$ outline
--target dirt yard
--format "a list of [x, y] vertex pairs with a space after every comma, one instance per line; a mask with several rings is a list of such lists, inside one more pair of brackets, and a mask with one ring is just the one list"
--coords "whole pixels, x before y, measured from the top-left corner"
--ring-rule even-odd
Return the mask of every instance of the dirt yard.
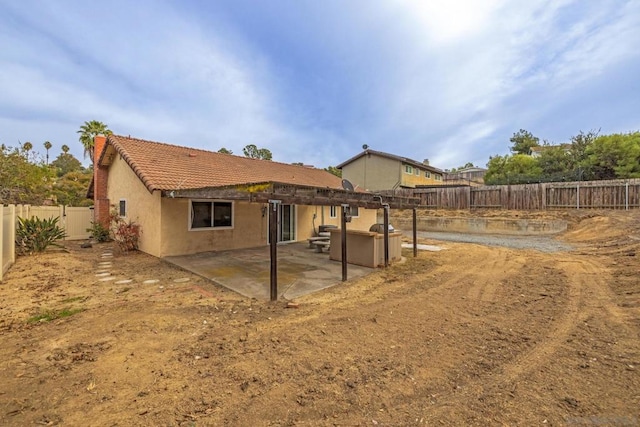
[[601, 425], [640, 426], [640, 231], [640, 213], [582, 211], [556, 214], [570, 221], [570, 230], [559, 238], [577, 249], [554, 254], [467, 244], [423, 241], [447, 248], [439, 252], [424, 252], [402, 264], [297, 300], [298, 308], [286, 308], [286, 302], [271, 303], [248, 300], [140, 252], [114, 256], [112, 274], [133, 279], [131, 283], [100, 282], [99, 265], [108, 243], [81, 250], [77, 241], [68, 245], [69, 251], [19, 258], [0, 287], [0, 425], [190, 426], [195, 425], [478, 425]]

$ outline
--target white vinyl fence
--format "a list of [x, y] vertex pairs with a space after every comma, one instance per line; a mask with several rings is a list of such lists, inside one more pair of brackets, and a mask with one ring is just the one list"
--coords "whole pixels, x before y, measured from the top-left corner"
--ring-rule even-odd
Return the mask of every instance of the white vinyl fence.
[[0, 205], [0, 256], [0, 283], [2, 280], [4, 274], [15, 261], [15, 206], [11, 205], [7, 207]]
[[90, 233], [85, 230], [91, 227], [91, 223], [93, 219], [93, 210], [87, 207], [47, 206], [12, 205], [6, 206], [0, 205], [0, 243], [0, 283], [4, 274], [15, 261], [15, 234], [17, 226], [17, 218], [32, 218], [37, 217], [42, 219], [59, 218], [58, 225], [65, 230], [65, 240], [80, 240], [89, 238]]

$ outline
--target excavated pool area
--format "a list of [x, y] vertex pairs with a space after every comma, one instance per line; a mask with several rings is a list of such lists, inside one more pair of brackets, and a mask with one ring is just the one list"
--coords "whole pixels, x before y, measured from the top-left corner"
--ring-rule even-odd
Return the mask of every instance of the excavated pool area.
[[[417, 228], [419, 231], [438, 232], [502, 235], [532, 236], [541, 235], [552, 235], [561, 233], [567, 230], [567, 222], [563, 220], [551, 219], [522, 219], [500, 218], [476, 218], [454, 217], [419, 217], [417, 220]], [[403, 230], [410, 230], [412, 226], [412, 218], [404, 218], [394, 217], [391, 222], [395, 228]]]
[[[417, 234], [419, 239], [424, 239], [507, 247], [517, 249], [531, 249], [546, 252], [570, 251], [574, 247], [559, 240], [554, 237], [567, 230], [568, 223], [564, 220], [550, 219], [527, 219], [491, 218], [438, 217], [423, 217], [417, 219]], [[407, 238], [411, 238], [412, 218], [393, 217], [391, 221], [394, 228], [400, 230]]]

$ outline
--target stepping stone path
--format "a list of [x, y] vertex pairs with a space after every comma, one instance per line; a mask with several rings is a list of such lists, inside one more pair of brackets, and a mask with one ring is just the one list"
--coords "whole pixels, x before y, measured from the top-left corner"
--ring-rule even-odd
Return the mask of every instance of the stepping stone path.
[[159, 280], [155, 279], [149, 279], [151, 280], [147, 280], [143, 281], [143, 284], [154, 284], [159, 282]]
[[[98, 264], [97, 270], [95, 274], [96, 277], [99, 277], [98, 281], [103, 282], [112, 281], [116, 279], [112, 276], [109, 270], [112, 266], [112, 261], [100, 261]], [[113, 257], [112, 251], [106, 251], [101, 254], [101, 259], [109, 259]]]
[[176, 278], [178, 279], [174, 279], [173, 282], [178, 283], [182, 283], [190, 281], [190, 278]]
[[123, 279], [125, 280], [120, 280], [115, 282], [115, 284], [124, 284], [131, 283], [132, 281], [132, 279]]

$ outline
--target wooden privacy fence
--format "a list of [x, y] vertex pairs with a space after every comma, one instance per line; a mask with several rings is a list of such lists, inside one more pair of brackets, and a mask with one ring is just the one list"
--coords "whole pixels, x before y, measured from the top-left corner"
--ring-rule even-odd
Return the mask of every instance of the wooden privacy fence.
[[436, 187], [395, 190], [393, 194], [409, 197], [416, 197], [421, 199], [421, 207], [433, 209], [503, 209], [526, 210], [565, 209], [579, 209], [583, 208], [604, 209], [635, 209], [640, 208], [640, 179], [622, 180], [565, 182], [469, 187]]
[[87, 207], [49, 206], [12, 205], [6, 206], [0, 205], [0, 216], [2, 220], [0, 224], [0, 281], [2, 281], [3, 275], [15, 261], [15, 234], [17, 226], [17, 218], [32, 218], [36, 217], [44, 219], [59, 217], [59, 226], [65, 230], [65, 240], [79, 240], [88, 238], [91, 234], [85, 230], [91, 227], [91, 222], [93, 219], [93, 211]]

